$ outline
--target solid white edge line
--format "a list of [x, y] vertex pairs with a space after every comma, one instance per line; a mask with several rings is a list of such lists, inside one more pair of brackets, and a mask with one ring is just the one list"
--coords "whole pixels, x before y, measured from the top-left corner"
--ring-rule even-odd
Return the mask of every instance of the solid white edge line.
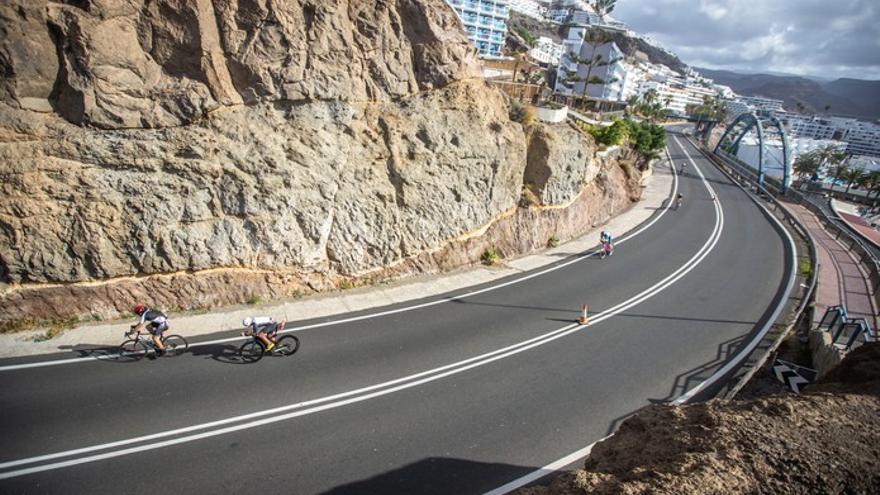
[[[470, 360], [469, 364], [424, 378], [356, 397], [281, 415], [192, 435], [100, 454], [22, 469], [0, 473], [0, 480], [151, 450], [265, 425], [367, 400], [431, 382], [511, 356], [556, 340], [589, 326], [599, 323], [644, 301], [668, 287], [697, 267], [714, 248], [720, 238], [723, 227], [723, 212], [719, 202], [715, 202], [716, 222], [711, 235], [694, 257], [661, 281], [626, 301], [598, 314], [586, 325], [572, 324], [520, 343], [506, 347], [510, 351], [498, 350], [450, 365], [354, 391], [339, 394], [335, 397], [350, 395], [372, 389], [385, 387], [392, 383], [405, 382], [419, 376], [429, 375], [443, 369], [448, 369]], [[0, 467], [9, 467], [74, 455], [80, 453], [102, 450], [115, 446], [125, 445], [148, 439], [158, 438], [255, 417], [327, 401], [331, 398], [323, 398], [250, 414], [156, 434], [68, 451], [23, 459], [0, 464]]]
[[[485, 493], [484, 495], [503, 495], [529, 484], [562, 468], [580, 459], [588, 456], [595, 445], [613, 436], [613, 433], [585, 447], [528, 474], [514, 480], [502, 486]], [[697, 171], [710, 192], [717, 199], [716, 204], [720, 204], [720, 200], [706, 180], [703, 174], [692, 159], [689, 154], [674, 135], [673, 138]], [[674, 165], [670, 155], [669, 160], [674, 169]], [[707, 383], [705, 381], [697, 386]]]
[[[279, 333], [283, 334], [296, 332], [323, 327], [337, 325], [421, 309], [432, 306], [467, 298], [523, 282], [542, 275], [558, 270], [596, 255], [598, 251], [591, 252], [583, 251], [570, 260], [513, 280], [456, 296], [448, 296], [437, 300], [405, 307], [353, 317], [301, 326], [283, 330]], [[16, 370], [95, 361], [96, 360], [111, 360], [119, 358], [117, 354], [112, 355], [80, 357], [0, 366], [0, 372]], [[651, 227], [667, 213], [678, 190], [679, 179], [670, 155], [669, 161], [673, 177], [673, 186], [669, 200], [661, 211], [646, 224], [634, 231], [627, 234], [616, 241], [617, 246], [624, 243]], [[200, 342], [190, 343], [189, 348], [226, 343], [245, 340], [239, 336]]]
[[[796, 280], [797, 249], [795, 242], [786, 228], [765, 206], [754, 198], [750, 192], [734, 181], [732, 181], [760, 208], [765, 212], [765, 216], [771, 218], [785, 235], [790, 247], [792, 255], [789, 280], [783, 293], [785, 298], [778, 304], [764, 326], [755, 336], [749, 344], [724, 366], [708, 378], [673, 401], [672, 405], [682, 405], [701, 391], [715, 383], [747, 357], [763, 339], [772, 327], [785, 305], [785, 301], [789, 296]], [[684, 151], [684, 148], [675, 136], [673, 138]], [[690, 154], [686, 152], [689, 160], [693, 163]]]
[[609, 435], [585, 447], [536, 470], [528, 474], [514, 480], [500, 487], [484, 493], [484, 495], [503, 495], [509, 492], [531, 483], [573, 463], [580, 459], [588, 456], [595, 445], [611, 437]]

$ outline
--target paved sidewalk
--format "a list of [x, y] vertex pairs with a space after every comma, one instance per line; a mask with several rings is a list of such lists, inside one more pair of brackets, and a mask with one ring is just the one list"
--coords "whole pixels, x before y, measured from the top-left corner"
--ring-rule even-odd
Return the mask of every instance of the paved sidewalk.
[[844, 304], [850, 316], [865, 318], [873, 328], [877, 328], [876, 310], [867, 275], [863, 271], [853, 254], [822, 227], [814, 213], [799, 204], [785, 202], [785, 206], [801, 221], [815, 240], [819, 267], [815, 317], [820, 319], [828, 306]]
[[[577, 239], [543, 252], [509, 260], [499, 267], [465, 267], [459, 270], [431, 276], [412, 277], [387, 285], [360, 288], [348, 291], [311, 296], [296, 300], [277, 302], [254, 306], [236, 306], [218, 309], [206, 314], [171, 315], [172, 332], [188, 337], [221, 331], [239, 329], [241, 320], [246, 316], [267, 315], [288, 320], [288, 328], [295, 326], [295, 321], [331, 316], [337, 314], [385, 306], [437, 295], [489, 282], [554, 263], [567, 256], [583, 252], [598, 246], [598, 232], [609, 229], [618, 238], [647, 220], [661, 207], [669, 196], [673, 181], [668, 162], [664, 160], [656, 165], [652, 176], [647, 178], [641, 201], [603, 225]], [[123, 334], [133, 322], [133, 318], [128, 320], [81, 326], [64, 332], [49, 340], [39, 341], [45, 331], [32, 331], [0, 335], [0, 357], [34, 355], [95, 347], [118, 345], [123, 339]]]

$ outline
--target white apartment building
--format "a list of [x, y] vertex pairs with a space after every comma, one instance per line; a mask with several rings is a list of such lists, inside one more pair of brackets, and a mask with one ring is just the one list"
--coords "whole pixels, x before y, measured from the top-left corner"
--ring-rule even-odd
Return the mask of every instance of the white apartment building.
[[853, 155], [880, 156], [880, 125], [874, 123], [862, 121], [854, 118], [818, 116], [812, 116], [779, 111], [775, 114], [783, 121], [790, 133], [794, 136], [818, 139], [832, 139], [847, 142], [846, 152]]
[[622, 74], [620, 82], [620, 101], [628, 101], [631, 97], [640, 95], [640, 89], [649, 79], [647, 72], [641, 68], [640, 64], [623, 61], [621, 63], [621, 70]]
[[731, 119], [734, 119], [740, 115], [744, 113], [748, 113], [753, 111], [752, 107], [745, 103], [735, 98], [731, 99], [726, 99], [724, 101], [727, 114]]
[[783, 101], [769, 98], [759, 97], [738, 96], [737, 99], [755, 109], [753, 110], [771, 112], [779, 112], [783, 111]]
[[[783, 111], [782, 106], [784, 101], [768, 98], [739, 96], [734, 94], [732, 97], [725, 96], [725, 104], [727, 113], [730, 118], [735, 118], [744, 113], [757, 112], [768, 112], [774, 114], [778, 114]], [[724, 88], [730, 89], [725, 86]]]
[[653, 90], [657, 93], [659, 101], [664, 104], [669, 112], [678, 115], [686, 115], [688, 105], [701, 105], [706, 97], [713, 97], [717, 95], [716, 91], [703, 80], [684, 77], [666, 67], [650, 64], [648, 68], [649, 79], [640, 85], [639, 96], [644, 95], [648, 90]]
[[507, 21], [509, 17], [508, 0], [447, 0], [448, 4], [454, 9], [463, 23], [469, 39], [477, 48], [481, 56], [494, 57], [501, 57], [507, 31]]
[[508, 6], [511, 11], [517, 12], [534, 19], [544, 21], [549, 5], [550, 7], [551, 0], [508, 0]]
[[[589, 71], [589, 78], [596, 77], [606, 80], [606, 84], [589, 84], [586, 89], [586, 96], [606, 100], [619, 100], [621, 91], [621, 80], [625, 77], [621, 63], [624, 55], [613, 41], [596, 46], [584, 41], [581, 37], [585, 27], [572, 27], [563, 43], [564, 49], [557, 72], [555, 91], [569, 95], [583, 95], [586, 82], [565, 82], [569, 71], [578, 77], [586, 79]], [[588, 64], [579, 64], [569, 57], [570, 52], [576, 54], [581, 58], [588, 59], [600, 54], [603, 60], [614, 62], [608, 65], [595, 66], [590, 70]]]
[[547, 9], [546, 18], [552, 22], [560, 24], [566, 23], [570, 15], [576, 11], [593, 11], [586, 1], [580, 0], [554, 0]]
[[609, 16], [602, 17], [590, 10], [573, 10], [570, 15], [563, 21], [568, 24], [583, 26], [601, 27], [606, 29], [626, 32], [629, 28], [623, 23], [616, 20]]
[[736, 97], [735, 92], [729, 86], [713, 83], [712, 86], [715, 91], [724, 99], [732, 99]]
[[876, 171], [880, 170], [880, 158], [871, 156], [853, 156], [848, 160], [849, 165], [853, 167], [859, 168], [865, 171], [870, 172]]
[[539, 37], [535, 45], [529, 52], [529, 56], [540, 63], [550, 65], [558, 65], [564, 52], [565, 48], [563, 44], [554, 42], [551, 38], [545, 37]]

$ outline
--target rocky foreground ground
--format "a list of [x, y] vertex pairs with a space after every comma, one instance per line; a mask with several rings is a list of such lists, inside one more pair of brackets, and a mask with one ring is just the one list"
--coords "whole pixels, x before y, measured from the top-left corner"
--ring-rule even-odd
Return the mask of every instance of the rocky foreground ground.
[[583, 469], [563, 474], [549, 485], [522, 489], [518, 495], [607, 494], [671, 494], [694, 493], [730, 494], [753, 493], [838, 493], [859, 494], [880, 493], [880, 342], [856, 349], [836, 368], [801, 394], [781, 394], [753, 400], [717, 401], [680, 407], [657, 405], [646, 408], [624, 422], [612, 438], [595, 446]]

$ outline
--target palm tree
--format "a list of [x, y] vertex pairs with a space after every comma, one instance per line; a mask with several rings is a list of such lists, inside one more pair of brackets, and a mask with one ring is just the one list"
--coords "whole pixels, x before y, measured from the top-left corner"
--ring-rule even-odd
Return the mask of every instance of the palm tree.
[[847, 157], [847, 154], [834, 145], [830, 144], [812, 151], [818, 159], [820, 163], [827, 173], [830, 171], [835, 180], [839, 180], [845, 167], [843, 163]]
[[516, 78], [518, 71], [520, 62], [522, 61], [522, 57], [520, 53], [516, 53], [513, 58], [514, 58], [514, 65], [512, 73], [511, 82], [515, 83], [516, 82]]
[[880, 196], [880, 171], [873, 171], [863, 175], [860, 185], [866, 189], [866, 196], [870, 196], [870, 193], [875, 193], [875, 198]]
[[614, 9], [617, 0], [591, 0], [590, 5], [594, 11], [600, 18], [604, 20], [605, 16], [611, 13]]
[[875, 193], [875, 199], [880, 197], [880, 172], [874, 171], [869, 174], [870, 178], [870, 190]]
[[812, 153], [806, 153], [797, 157], [793, 165], [794, 172], [802, 181], [806, 178], [812, 178], [818, 171], [820, 167], [820, 162], [816, 155]]
[[866, 192], [866, 196], [869, 196], [873, 188], [875, 179], [874, 172], [863, 171], [862, 175], [859, 179], [857, 183], [859, 187], [863, 188]]
[[854, 167], [845, 167], [841, 175], [843, 179], [847, 181], [847, 186], [844, 194], [848, 194], [850, 189], [853, 184], [858, 182], [863, 178], [864, 173], [861, 169]]

